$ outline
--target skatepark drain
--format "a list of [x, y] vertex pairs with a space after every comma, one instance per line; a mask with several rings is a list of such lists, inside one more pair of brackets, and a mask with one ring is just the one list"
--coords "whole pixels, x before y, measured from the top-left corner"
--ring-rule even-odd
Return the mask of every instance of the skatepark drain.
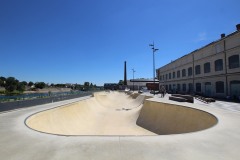
[[[176, 105], [145, 100], [145, 96], [141, 95], [134, 99], [131, 96], [121, 92], [97, 92], [91, 98], [74, 103], [43, 111], [29, 116], [25, 121], [26, 125], [33, 130], [44, 133], [67, 136], [88, 135], [107, 135], [111, 136], [116, 135], [116, 136], [123, 135], [127, 136], [134, 135], [156, 135], [177, 134], [198, 131], [209, 128], [217, 124], [217, 118], [211, 114], [200, 110]], [[120, 107], [124, 105], [124, 109]], [[126, 112], [118, 112], [120, 111], [128, 111]]]

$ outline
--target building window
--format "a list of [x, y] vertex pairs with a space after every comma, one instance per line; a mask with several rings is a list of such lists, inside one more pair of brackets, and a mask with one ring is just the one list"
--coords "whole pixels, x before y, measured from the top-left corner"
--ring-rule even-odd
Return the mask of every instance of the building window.
[[196, 75], [201, 74], [200, 65], [196, 65], [198, 66], [195, 66], [195, 73]]
[[168, 85], [165, 85], [165, 88], [168, 92]]
[[180, 91], [181, 89], [180, 84], [177, 84], [177, 91]]
[[186, 84], [182, 84], [182, 89], [185, 93], [186, 89]]
[[223, 69], [223, 60], [221, 59], [219, 59], [215, 61], [215, 71], [222, 71]]
[[232, 80], [234, 81], [230, 81], [230, 96], [234, 97], [232, 98], [235, 99], [239, 99], [240, 95], [240, 80]]
[[164, 80], [164, 75], [162, 75], [162, 79]]
[[173, 83], [172, 88], [175, 92], [176, 88], [176, 85], [174, 84]]
[[168, 78], [168, 74], [165, 75], [166, 81]]
[[173, 72], [173, 80], [175, 77], [175, 72]]
[[224, 82], [223, 81], [220, 81], [216, 82], [216, 93], [224, 93]]
[[196, 92], [201, 92], [201, 83], [196, 83]]
[[182, 71], [182, 77], [185, 77], [186, 75], [186, 70], [184, 68]]
[[188, 76], [192, 76], [192, 67], [189, 67], [188, 70]]
[[169, 73], [169, 79], [171, 79], [171, 73]]
[[180, 71], [177, 71], [177, 78], [180, 78]]
[[204, 73], [209, 73], [210, 71], [210, 62], [208, 62], [204, 64]]
[[160, 76], [160, 82], [162, 80], [162, 76]]
[[239, 55], [235, 55], [231, 56], [228, 58], [229, 64], [229, 69], [238, 68], [239, 66]]
[[194, 84], [190, 83], [188, 85], [188, 92], [193, 92], [193, 85]]
[[171, 92], [172, 89], [171, 84], [169, 84], [169, 89]]

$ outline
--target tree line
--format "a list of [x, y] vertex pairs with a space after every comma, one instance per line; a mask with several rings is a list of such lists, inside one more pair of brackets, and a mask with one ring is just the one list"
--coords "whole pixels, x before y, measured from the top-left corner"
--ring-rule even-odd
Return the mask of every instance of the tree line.
[[85, 82], [84, 81], [84, 85], [76, 84], [57, 84], [51, 83], [50, 85], [47, 83], [43, 82], [39, 82], [33, 83], [32, 81], [28, 82], [24, 81], [20, 81], [14, 77], [0, 77], [0, 87], [6, 88], [5, 89], [5, 91], [0, 91], [0, 94], [19, 94], [23, 93], [26, 89], [30, 90], [34, 90], [41, 89], [48, 87], [65, 88], [70, 88], [74, 90], [87, 90], [95, 88], [97, 88], [97, 86], [92, 84], [93, 83]]

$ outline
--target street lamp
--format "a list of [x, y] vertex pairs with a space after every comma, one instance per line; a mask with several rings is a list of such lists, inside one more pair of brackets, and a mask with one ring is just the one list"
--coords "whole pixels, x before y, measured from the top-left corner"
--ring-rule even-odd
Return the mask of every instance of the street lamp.
[[160, 49], [156, 49], [154, 45], [154, 41], [153, 44], [149, 44], [150, 47], [153, 47], [151, 48], [153, 51], [153, 74], [154, 88], [154, 96], [155, 94], [155, 58], [154, 53], [158, 50]]
[[132, 68], [133, 74], [133, 92], [134, 90], [134, 73], [137, 72], [133, 69]]

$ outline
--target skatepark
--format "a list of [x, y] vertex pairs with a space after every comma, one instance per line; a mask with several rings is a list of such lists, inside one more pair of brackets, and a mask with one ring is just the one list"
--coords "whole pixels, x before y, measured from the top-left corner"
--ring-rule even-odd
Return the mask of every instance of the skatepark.
[[197, 131], [212, 127], [217, 124], [217, 118], [206, 112], [190, 108], [172, 104], [154, 102], [145, 100], [150, 97], [136, 94], [129, 95], [125, 93], [117, 92], [101, 92], [99, 93], [95, 93], [91, 98], [75, 103], [38, 113], [31, 116], [26, 120], [26, 125], [30, 128], [34, 130], [46, 133], [61, 135], [146, 135], [169, 134], [174, 134]]
[[168, 100], [168, 95], [162, 98], [158, 95], [142, 94], [127, 94], [123, 92], [98, 92], [90, 96], [36, 106], [34, 107], [5, 112], [0, 113], [0, 146], [0, 154], [3, 159], [92, 159], [179, 159], [237, 159], [240, 155], [238, 149], [240, 146], [240, 131], [239, 127], [240, 123], [240, 109], [239, 104], [235, 103], [217, 101], [214, 103], [208, 104], [195, 100], [194, 104], [185, 102], [177, 102]]

